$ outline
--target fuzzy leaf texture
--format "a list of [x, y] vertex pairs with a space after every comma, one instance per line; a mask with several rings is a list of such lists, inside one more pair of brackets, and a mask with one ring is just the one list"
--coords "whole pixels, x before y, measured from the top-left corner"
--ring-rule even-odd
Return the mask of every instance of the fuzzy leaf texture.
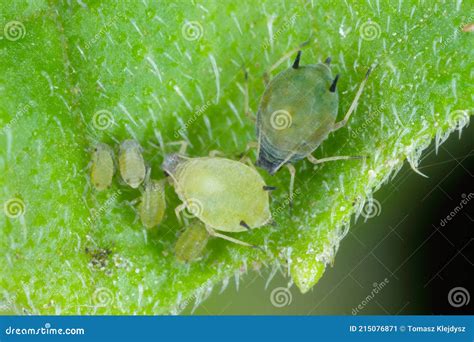
[[[327, 266], [337, 267], [336, 252], [352, 221], [365, 211], [377, 210], [371, 194], [391, 179], [406, 159], [416, 171], [421, 153], [434, 139], [438, 145], [453, 131], [467, 125], [473, 108], [473, 33], [463, 28], [473, 20], [473, 2], [463, 1], [430, 2], [409, 0], [397, 2], [368, 1], [357, 3], [322, 1], [214, 2], [184, 2], [46, 1], [34, 0], [1, 3], [0, 28], [4, 28], [0, 42], [0, 198], [3, 209], [0, 213], [0, 307], [3, 312], [33, 314], [163, 314], [180, 312], [188, 303], [202, 301], [215, 286], [253, 270], [281, 268], [304, 293], [317, 283]], [[272, 177], [259, 170], [268, 184], [279, 188], [272, 194], [272, 211], [278, 224], [231, 236], [264, 247], [265, 253], [212, 238], [201, 261], [185, 266], [176, 262], [172, 249], [182, 227], [172, 211], [180, 202], [171, 186], [167, 186], [167, 217], [156, 231], [144, 231], [130, 202], [141, 194], [120, 184], [116, 175], [111, 189], [98, 193], [89, 187], [90, 148], [97, 140], [115, 146], [126, 138], [137, 138], [156, 179], [165, 177], [160, 169], [164, 151], [177, 151], [169, 142], [186, 139], [190, 142], [189, 156], [203, 156], [216, 149], [235, 159], [255, 137], [254, 124], [244, 116], [244, 68], [249, 70], [250, 107], [255, 114], [264, 86], [262, 73], [286, 53], [309, 39], [309, 43], [303, 50], [301, 65], [316, 63], [331, 55], [333, 74], [339, 73], [339, 121], [346, 112], [368, 67], [375, 66], [356, 110], [346, 127], [332, 134], [315, 153], [316, 158], [340, 155], [367, 155], [368, 159], [333, 162], [314, 166], [305, 161], [298, 162], [294, 211], [290, 216], [286, 200], [290, 175], [284, 170]], [[291, 64], [291, 57], [272, 72], [273, 76]]]

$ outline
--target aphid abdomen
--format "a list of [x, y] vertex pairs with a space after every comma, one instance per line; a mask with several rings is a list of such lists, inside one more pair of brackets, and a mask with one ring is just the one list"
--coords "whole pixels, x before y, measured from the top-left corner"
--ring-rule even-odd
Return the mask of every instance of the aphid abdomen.
[[206, 229], [204, 225], [200, 222], [196, 222], [187, 227], [185, 231], [181, 234], [176, 243], [175, 248], [175, 254], [178, 261], [182, 262], [186, 262], [193, 261], [201, 256], [207, 244], [209, 238], [209, 234]]
[[141, 147], [136, 141], [132, 140], [127, 140], [122, 143], [120, 147], [119, 160], [119, 164], [121, 176], [124, 181], [133, 188], [138, 188], [143, 181], [145, 177], [146, 168], [143, 157], [141, 153]]
[[273, 174], [282, 164], [298, 160], [303, 158], [315, 150], [323, 140], [327, 137], [333, 126], [337, 116], [338, 102], [337, 92], [330, 92], [332, 76], [328, 66], [321, 64], [300, 67], [296, 69], [288, 69], [282, 72], [270, 82], [262, 97], [257, 116], [257, 134], [260, 144], [259, 164]]
[[283, 165], [287, 163], [291, 163], [305, 158], [305, 155], [300, 154], [296, 154], [290, 151], [286, 151], [283, 153], [274, 146], [269, 141], [266, 136], [262, 136], [259, 143], [260, 147], [258, 158], [256, 164], [256, 165], [265, 169], [272, 175]]
[[114, 163], [112, 150], [107, 144], [99, 143], [94, 149], [92, 156], [91, 177], [91, 182], [97, 191], [101, 191], [106, 189], [110, 187], [112, 182], [113, 176], [115, 172], [115, 168]]
[[269, 193], [263, 189], [265, 185], [263, 179], [257, 171], [242, 163], [223, 158], [210, 158], [196, 158], [190, 159], [181, 164], [174, 175], [176, 191], [183, 202], [192, 213], [213, 229], [230, 232], [238, 232], [248, 230], [240, 224], [243, 220], [251, 229], [260, 227], [269, 222], [271, 218], [269, 207]]
[[149, 180], [146, 184], [143, 192], [139, 209], [140, 218], [143, 225], [147, 228], [152, 228], [158, 225], [163, 219], [166, 208], [164, 181]]

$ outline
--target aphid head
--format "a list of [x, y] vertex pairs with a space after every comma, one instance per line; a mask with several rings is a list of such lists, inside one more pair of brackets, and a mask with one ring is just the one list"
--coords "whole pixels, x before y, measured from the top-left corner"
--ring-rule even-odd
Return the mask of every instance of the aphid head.
[[260, 167], [266, 170], [269, 174], [273, 175], [278, 171], [281, 166], [281, 161], [277, 160], [276, 160], [270, 156], [261, 149], [256, 162], [256, 166]]
[[120, 146], [120, 150], [126, 151], [127, 150], [132, 150], [134, 149], [141, 153], [142, 149], [140, 145], [137, 141], [130, 139], [123, 141]]
[[183, 161], [184, 161], [184, 157], [176, 153], [166, 155], [162, 164], [162, 169], [164, 170], [166, 174], [170, 175], [174, 174], [178, 165]]

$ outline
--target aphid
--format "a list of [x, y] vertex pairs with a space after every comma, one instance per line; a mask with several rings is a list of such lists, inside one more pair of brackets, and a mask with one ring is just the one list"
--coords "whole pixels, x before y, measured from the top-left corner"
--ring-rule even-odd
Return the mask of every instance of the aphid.
[[330, 66], [331, 58], [326, 59], [325, 63], [320, 63], [313, 65], [300, 66], [301, 51], [299, 51], [293, 65], [280, 73], [268, 83], [261, 100], [257, 114], [256, 129], [258, 144], [258, 159], [256, 165], [263, 168], [273, 175], [285, 164], [291, 173], [290, 190], [290, 203], [292, 199], [294, 181], [296, 170], [291, 164], [306, 157], [313, 164], [336, 160], [358, 159], [362, 157], [338, 156], [320, 159], [313, 157], [311, 153], [316, 150], [329, 134], [344, 126], [355, 109], [369, 74], [370, 68], [362, 82], [350, 107], [343, 120], [336, 123], [339, 101], [336, 85], [340, 75], [332, 76]]
[[111, 186], [113, 176], [115, 172], [115, 169], [113, 157], [113, 152], [111, 148], [106, 144], [102, 143], [98, 143], [94, 148], [92, 153], [91, 174], [91, 182], [97, 191], [101, 191], [106, 189]]
[[185, 209], [198, 218], [205, 224], [211, 236], [219, 237], [243, 245], [252, 246], [246, 243], [216, 232], [216, 230], [227, 232], [240, 232], [257, 228], [265, 225], [271, 221], [271, 213], [269, 207], [269, 195], [263, 179], [256, 170], [240, 162], [222, 158], [213, 157], [191, 158], [185, 157], [179, 154], [172, 154], [165, 157], [163, 169], [171, 178], [176, 192], [183, 203], [175, 209], [179, 220], [181, 211]]
[[141, 196], [141, 201], [139, 205], [139, 215], [142, 223], [146, 228], [150, 229], [158, 225], [163, 219], [166, 207], [165, 194], [165, 181], [163, 180], [160, 181], [151, 179], [148, 176], [144, 184], [144, 189]]
[[205, 227], [203, 223], [199, 221], [195, 221], [195, 222], [188, 226], [184, 231], [179, 237], [177, 241], [174, 249], [177, 260], [181, 262], [186, 263], [198, 259], [202, 254], [207, 244], [209, 238], [209, 234]]
[[142, 154], [142, 149], [140, 145], [137, 141], [133, 140], [126, 140], [121, 143], [119, 153], [119, 163], [120, 173], [122, 178], [125, 182], [127, 184], [133, 188], [138, 188], [143, 181], [145, 177], [146, 168], [144, 160]]

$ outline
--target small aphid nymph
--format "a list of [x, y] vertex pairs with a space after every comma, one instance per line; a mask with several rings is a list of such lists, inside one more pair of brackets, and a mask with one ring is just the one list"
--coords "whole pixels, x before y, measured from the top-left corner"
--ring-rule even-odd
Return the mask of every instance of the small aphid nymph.
[[150, 229], [158, 225], [162, 220], [164, 216], [166, 208], [165, 191], [165, 181], [163, 180], [160, 181], [151, 179], [148, 176], [144, 184], [144, 188], [141, 197], [141, 201], [139, 205], [139, 215], [142, 223], [146, 228]]
[[196, 221], [187, 227], [184, 231], [179, 237], [177, 241], [174, 249], [176, 258], [179, 262], [186, 263], [194, 261], [200, 257], [201, 257], [206, 246], [209, 238], [209, 234], [202, 222]]
[[91, 174], [91, 182], [95, 189], [99, 191], [105, 190], [110, 187], [112, 182], [113, 176], [115, 172], [115, 168], [112, 149], [106, 144], [102, 143], [98, 143], [94, 148], [92, 153]]
[[133, 140], [126, 140], [121, 143], [119, 153], [119, 163], [120, 173], [122, 178], [126, 184], [133, 188], [138, 188], [143, 181], [145, 177], [146, 168], [144, 160], [142, 154], [142, 149], [140, 145], [137, 141]]
[[171, 177], [176, 192], [184, 204], [176, 208], [176, 214], [180, 220], [179, 212], [186, 209], [194, 216], [200, 219], [205, 225], [211, 235], [223, 238], [247, 246], [251, 245], [222, 234], [215, 231], [240, 232], [257, 228], [265, 225], [271, 222], [271, 214], [269, 206], [269, 191], [265, 190], [266, 183], [256, 170], [240, 162], [224, 158], [210, 157], [190, 158], [177, 154], [167, 155], [163, 164], [164, 171]]

